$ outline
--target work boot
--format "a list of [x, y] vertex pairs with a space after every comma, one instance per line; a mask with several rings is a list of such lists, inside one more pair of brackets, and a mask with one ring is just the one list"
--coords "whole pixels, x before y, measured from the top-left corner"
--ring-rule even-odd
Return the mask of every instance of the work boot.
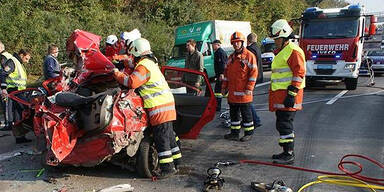
[[176, 174], [177, 173], [177, 169], [176, 171], [173, 161], [172, 163], [164, 163], [160, 164], [160, 168], [161, 170], [159, 174], [157, 176], [158, 179], [165, 179], [170, 177]]
[[174, 166], [177, 171], [179, 171], [179, 170], [181, 163], [181, 158], [177, 159], [175, 159], [173, 160]]
[[254, 131], [247, 131], [250, 133], [245, 132], [244, 135], [240, 140], [240, 141], [244, 142], [248, 141], [252, 138], [253, 132]]
[[295, 156], [293, 152], [293, 151], [289, 152], [283, 152], [279, 154], [274, 154], [272, 157], [272, 159], [274, 159], [273, 163], [282, 164], [293, 164], [294, 162]]
[[20, 136], [22, 137], [16, 137], [16, 144], [27, 143], [31, 142], [33, 140], [28, 139], [24, 136]]
[[12, 130], [12, 126], [8, 124], [9, 125], [6, 124], [5, 126], [0, 129], [0, 131], [8, 131]]
[[236, 133], [231, 132], [231, 133], [224, 135], [224, 139], [236, 141], [240, 140], [239, 139], [239, 135], [240, 134]]

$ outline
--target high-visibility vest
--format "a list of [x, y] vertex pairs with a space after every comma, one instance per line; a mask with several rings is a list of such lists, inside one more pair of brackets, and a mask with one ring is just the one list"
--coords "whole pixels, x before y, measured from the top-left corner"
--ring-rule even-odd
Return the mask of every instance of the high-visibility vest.
[[[149, 80], [143, 85], [138, 88], [141, 97], [143, 98], [144, 102], [144, 108], [152, 108], [161, 105], [169, 103], [174, 102], [173, 94], [172, 94], [168, 85], [157, 64], [151, 60], [146, 58], [145, 58], [138, 63], [136, 67], [140, 66], [141, 65], [145, 67], [149, 72], [150, 76]], [[142, 76], [139, 73], [138, 76]], [[148, 77], [142, 77], [144, 79]]]
[[12, 54], [11, 54], [7, 52], [4, 52], [0, 54], [3, 55], [7, 60], [13, 57]]
[[18, 90], [21, 90], [26, 89], [27, 79], [27, 75], [26, 71], [24, 67], [19, 61], [18, 59], [12, 56], [11, 58], [15, 65], [15, 70], [11, 74], [10, 73], [6, 79], [7, 87], [8, 88], [18, 88]]
[[[305, 86], [305, 78], [298, 77], [294, 77], [292, 72], [288, 64], [288, 60], [290, 57], [293, 51], [294, 50], [298, 51], [303, 58], [303, 62], [305, 60], [305, 56], [303, 51], [300, 47], [295, 44], [291, 42], [290, 41], [288, 45], [287, 45], [275, 56], [271, 65], [271, 72], [272, 70], [271, 79], [271, 90], [274, 91], [284, 89], [286, 90], [289, 85], [291, 85], [291, 81], [296, 81], [301, 82], [299, 89], [303, 89]], [[305, 62], [304, 63], [304, 69], [305, 67], [306, 69]]]

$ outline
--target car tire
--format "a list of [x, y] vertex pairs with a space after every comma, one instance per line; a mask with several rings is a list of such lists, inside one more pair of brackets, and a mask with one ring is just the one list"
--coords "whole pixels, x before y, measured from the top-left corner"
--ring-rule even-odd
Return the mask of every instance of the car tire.
[[144, 137], [144, 138], [141, 142], [139, 147], [136, 162], [138, 175], [145, 178], [150, 178], [154, 175], [152, 173], [157, 170], [158, 166], [158, 156], [157, 151], [154, 146], [152, 138], [148, 137]]
[[346, 78], [345, 81], [346, 89], [349, 90], [356, 90], [358, 81], [358, 78]]
[[310, 79], [311, 78], [306, 78], [305, 81], [305, 87], [308, 88], [314, 87], [314, 80]]

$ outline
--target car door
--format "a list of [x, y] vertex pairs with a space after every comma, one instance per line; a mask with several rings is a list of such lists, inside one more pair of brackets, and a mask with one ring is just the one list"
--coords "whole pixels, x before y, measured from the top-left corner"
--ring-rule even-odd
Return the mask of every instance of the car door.
[[[174, 96], [177, 115], [177, 119], [174, 123], [174, 129], [177, 135], [181, 136], [183, 138], [192, 139], [196, 139], [204, 126], [215, 118], [216, 101], [215, 96], [206, 74], [202, 72], [189, 69], [166, 66], [162, 66], [162, 72]], [[200, 81], [200, 86], [196, 87], [195, 81]]]

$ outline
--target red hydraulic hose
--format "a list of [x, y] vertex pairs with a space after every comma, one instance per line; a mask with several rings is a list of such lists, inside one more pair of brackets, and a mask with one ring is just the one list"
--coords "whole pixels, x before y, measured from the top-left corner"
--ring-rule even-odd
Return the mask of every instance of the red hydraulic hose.
[[[342, 157], [338, 165], [339, 170], [343, 172], [344, 173], [337, 173], [319, 170], [300, 167], [273, 163], [253, 160], [240, 160], [240, 163], [255, 164], [256, 164], [279, 167], [298, 170], [307, 172], [311, 172], [316, 173], [328, 175], [335, 175], [348, 176], [370, 183], [379, 185], [384, 186], [384, 179], [369, 177], [359, 174], [363, 171], [363, 166], [359, 163], [355, 161], [346, 161], [345, 159], [349, 157], [355, 157], [364, 159], [376, 165], [382, 169], [384, 169], [384, 165], [381, 163], [371, 158], [367, 157], [363, 155], [355, 154], [349, 154]], [[347, 164], [354, 165], [360, 169], [358, 171], [352, 172], [345, 168], [344, 165]]]

